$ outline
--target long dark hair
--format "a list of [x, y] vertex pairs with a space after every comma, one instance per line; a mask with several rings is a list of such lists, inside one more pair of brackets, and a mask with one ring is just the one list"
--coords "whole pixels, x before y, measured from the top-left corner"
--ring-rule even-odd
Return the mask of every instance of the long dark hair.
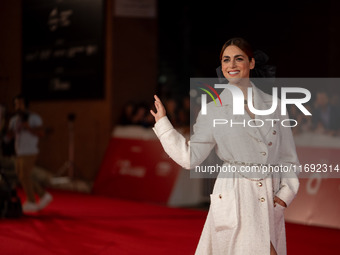
[[231, 45], [234, 45], [241, 49], [244, 53], [245, 52], [249, 59], [249, 62], [253, 57], [254, 59], [254, 55], [253, 50], [250, 44], [244, 39], [240, 37], [236, 37], [230, 39], [224, 44], [220, 53], [220, 60], [222, 60], [223, 54], [226, 48]]

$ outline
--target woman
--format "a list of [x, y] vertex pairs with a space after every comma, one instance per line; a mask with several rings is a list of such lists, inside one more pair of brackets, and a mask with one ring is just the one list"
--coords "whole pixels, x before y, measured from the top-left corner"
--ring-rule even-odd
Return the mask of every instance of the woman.
[[[274, 113], [267, 116], [256, 116], [249, 111], [248, 104], [244, 104], [246, 115], [233, 115], [232, 93], [226, 88], [220, 95], [222, 106], [217, 107], [210, 103], [207, 107], [208, 115], [199, 114], [193, 129], [194, 133], [190, 139], [190, 143], [186, 143], [185, 138], [176, 131], [166, 117], [166, 112], [159, 98], [155, 95], [155, 105], [157, 112], [150, 110], [156, 121], [154, 129], [168, 155], [185, 168], [191, 168], [202, 163], [214, 147], [217, 154], [224, 164], [236, 167], [237, 171], [224, 174], [220, 173], [216, 181], [211, 199], [211, 204], [207, 219], [195, 254], [230, 254], [234, 255], [243, 254], [286, 254], [286, 248], [285, 229], [283, 213], [285, 208], [290, 204], [297, 192], [299, 183], [294, 172], [278, 172], [268, 173], [253, 178], [240, 171], [242, 165], [256, 166], [260, 164], [288, 166], [299, 164], [292, 135], [290, 128], [286, 128], [278, 121], [269, 122], [263, 121], [264, 125], [259, 128], [247, 126], [227, 127], [223, 125], [212, 128], [212, 119], [231, 119], [235, 122], [246, 121], [270, 119], [288, 119], [288, 116], [280, 116], [280, 106]], [[229, 85], [235, 86], [242, 90], [243, 94], [247, 98], [248, 88], [252, 86], [253, 98], [253, 104], [256, 109], [269, 109], [272, 104], [272, 96], [264, 93], [249, 80], [250, 72], [256, 65], [250, 45], [243, 38], [233, 38], [225, 43], [220, 54], [221, 68], [224, 77], [229, 81]]]

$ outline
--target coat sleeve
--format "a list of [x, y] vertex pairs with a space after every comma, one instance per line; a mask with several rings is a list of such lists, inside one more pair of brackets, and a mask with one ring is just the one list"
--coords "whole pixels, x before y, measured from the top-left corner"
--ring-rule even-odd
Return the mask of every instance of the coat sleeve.
[[[280, 131], [279, 164], [282, 165], [284, 170], [281, 173], [280, 183], [280, 187], [276, 195], [285, 202], [287, 206], [290, 204], [295, 197], [298, 191], [299, 185], [299, 181], [295, 170], [297, 170], [300, 164], [297, 156], [295, 144], [292, 133], [291, 127], [280, 126]], [[288, 114], [286, 114], [283, 119], [289, 119]]]
[[215, 145], [215, 141], [213, 137], [211, 127], [210, 128], [206, 117], [199, 114], [196, 123], [193, 128], [194, 133], [191, 138], [189, 142], [186, 142], [186, 139], [178, 132], [174, 128], [166, 116], [158, 120], [155, 125], [153, 129], [160, 141], [165, 151], [175, 162], [181, 166], [186, 169], [190, 169], [203, 162], [207, 157], [212, 149]]

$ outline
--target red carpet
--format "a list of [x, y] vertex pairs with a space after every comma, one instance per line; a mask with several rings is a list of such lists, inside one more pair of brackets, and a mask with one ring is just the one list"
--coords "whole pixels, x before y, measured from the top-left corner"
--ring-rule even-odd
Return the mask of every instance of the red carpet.
[[[125, 201], [109, 198], [68, 192], [52, 191], [54, 202], [42, 212], [14, 220], [4, 219], [0, 220], [0, 254], [36, 254], [96, 254], [100, 255], [109, 254], [193, 254], [195, 250], [206, 216], [206, 211], [168, 208], [161, 206]], [[291, 224], [287, 224], [287, 230], [288, 254], [340, 254], [339, 242], [340, 238], [340, 230], [329, 229]]]

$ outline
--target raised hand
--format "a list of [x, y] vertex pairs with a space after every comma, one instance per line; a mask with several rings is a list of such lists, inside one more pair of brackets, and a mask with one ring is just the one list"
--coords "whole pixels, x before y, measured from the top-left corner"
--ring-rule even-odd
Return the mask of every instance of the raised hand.
[[155, 103], [156, 112], [157, 110], [156, 114], [153, 110], [150, 110], [150, 112], [154, 117], [156, 122], [163, 117], [166, 116], [166, 112], [165, 108], [160, 100], [157, 95], [154, 95], [155, 100], [154, 105]]

